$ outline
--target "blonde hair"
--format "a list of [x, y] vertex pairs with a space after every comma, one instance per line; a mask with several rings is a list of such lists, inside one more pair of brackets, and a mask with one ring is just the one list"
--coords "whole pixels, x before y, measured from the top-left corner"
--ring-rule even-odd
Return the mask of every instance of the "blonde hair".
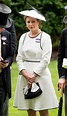
[[[39, 23], [40, 25], [42, 21], [36, 18], [35, 18]], [[24, 19], [26, 22], [26, 18], [30, 16], [24, 16]]]
[[29, 16], [24, 16], [24, 20], [27, 20], [25, 19]]

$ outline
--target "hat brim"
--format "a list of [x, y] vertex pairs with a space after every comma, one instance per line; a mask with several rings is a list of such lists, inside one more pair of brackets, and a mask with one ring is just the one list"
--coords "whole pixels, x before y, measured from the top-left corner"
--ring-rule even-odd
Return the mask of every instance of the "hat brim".
[[46, 21], [45, 17], [34, 10], [27, 10], [19, 12], [20, 14], [31, 17], [44, 21]]
[[9, 28], [11, 25], [12, 24], [10, 19], [8, 17], [6, 25], [0, 25], [1, 28]]
[[0, 12], [6, 14], [10, 14], [11, 12], [10, 6], [9, 8], [7, 5], [0, 3]]

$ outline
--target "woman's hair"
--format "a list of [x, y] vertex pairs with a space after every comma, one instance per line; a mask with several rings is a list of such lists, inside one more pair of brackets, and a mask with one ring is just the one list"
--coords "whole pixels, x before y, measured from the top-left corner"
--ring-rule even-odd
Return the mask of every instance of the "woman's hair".
[[[42, 21], [36, 18], [36, 19], [39, 23], [40, 25]], [[26, 21], [26, 18], [30, 16], [24, 16], [24, 20]]]
[[29, 16], [24, 16], [24, 20], [27, 20], [25, 19]]

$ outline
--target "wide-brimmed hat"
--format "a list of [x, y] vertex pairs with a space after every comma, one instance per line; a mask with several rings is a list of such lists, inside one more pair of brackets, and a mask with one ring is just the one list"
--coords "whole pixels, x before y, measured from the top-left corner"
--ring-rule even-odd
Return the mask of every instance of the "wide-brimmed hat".
[[4, 4], [0, 4], [0, 27], [5, 28], [9, 28], [11, 25], [11, 20], [9, 18], [9, 14], [11, 13], [11, 9], [6, 5]]
[[25, 16], [33, 17], [34, 18], [44, 21], [46, 21], [45, 17], [41, 14], [38, 10], [28, 3], [25, 3], [33, 9], [31, 10], [26, 10], [19, 12], [21, 14]]
[[67, 14], [65, 17], [64, 15], [63, 21], [66, 25], [67, 23]]
[[38, 11], [32, 10], [27, 10], [19, 12], [20, 14], [31, 17], [41, 20], [46, 21], [45, 17], [37, 12]]

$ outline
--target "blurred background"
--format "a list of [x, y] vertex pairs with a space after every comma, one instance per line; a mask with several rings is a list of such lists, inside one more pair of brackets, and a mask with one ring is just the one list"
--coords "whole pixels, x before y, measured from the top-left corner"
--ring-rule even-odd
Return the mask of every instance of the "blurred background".
[[31, 8], [26, 3], [32, 4], [31, 5], [40, 11], [45, 17], [47, 21], [46, 22], [42, 22], [41, 27], [41, 29], [49, 34], [50, 34], [52, 40], [53, 50], [52, 59], [56, 59], [57, 58], [57, 54], [58, 46], [60, 39], [60, 34], [63, 28], [66, 27], [66, 26], [63, 21], [64, 16], [66, 15], [64, 7], [65, 6], [67, 5], [67, 0], [0, 0], [0, 3], [3, 3], [9, 6], [12, 10], [12, 12], [10, 16], [14, 21], [15, 26], [16, 30], [17, 38], [17, 47], [18, 45], [18, 40], [19, 42], [20, 35], [27, 31], [28, 31], [25, 25], [25, 20], [24, 22], [23, 16], [22, 16], [18, 13], [23, 10]]

